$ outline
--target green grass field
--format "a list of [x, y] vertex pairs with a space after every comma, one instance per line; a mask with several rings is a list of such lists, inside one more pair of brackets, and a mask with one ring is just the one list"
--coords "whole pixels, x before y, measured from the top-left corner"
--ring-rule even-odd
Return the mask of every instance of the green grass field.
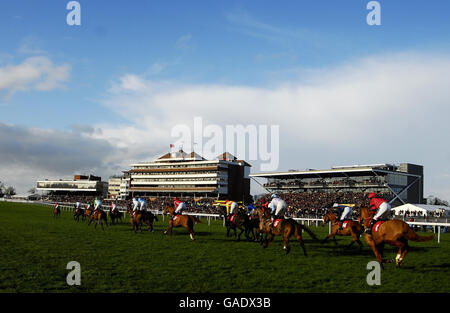
[[[86, 223], [76, 223], [72, 217], [72, 212], [63, 211], [60, 219], [52, 218], [52, 208], [36, 205], [8, 203], [0, 203], [0, 292], [149, 292], [153, 293], [180, 292], [272, 292], [276, 293], [331, 292], [450, 292], [450, 234], [442, 234], [441, 243], [437, 244], [437, 239], [426, 243], [410, 243], [411, 249], [401, 269], [397, 269], [393, 264], [387, 264], [381, 273], [381, 286], [367, 286], [366, 277], [369, 272], [366, 268], [368, 262], [375, 259], [365, 242], [362, 254], [355, 245], [353, 249], [344, 250], [343, 246], [350, 242], [350, 237], [339, 237], [337, 247], [331, 242], [324, 245], [315, 242], [305, 233], [306, 248], [309, 255], [305, 257], [300, 247], [292, 236], [292, 252], [287, 255], [283, 252], [280, 238], [276, 239], [269, 248], [264, 249], [257, 243], [244, 241], [238, 242], [226, 237], [222, 221], [212, 221], [211, 226], [206, 222], [195, 225], [196, 241], [192, 243], [183, 228], [175, 228], [172, 240], [162, 234], [169, 222], [161, 219], [155, 224], [155, 232], [133, 233], [127, 219], [122, 225], [109, 226], [104, 231]], [[67, 271], [66, 266], [69, 261], [78, 261], [81, 266], [81, 286], [68, 286], [66, 282]], [[326, 237], [328, 227], [310, 227], [321, 238]], [[385, 256], [391, 258], [396, 257], [394, 249], [386, 245]]]

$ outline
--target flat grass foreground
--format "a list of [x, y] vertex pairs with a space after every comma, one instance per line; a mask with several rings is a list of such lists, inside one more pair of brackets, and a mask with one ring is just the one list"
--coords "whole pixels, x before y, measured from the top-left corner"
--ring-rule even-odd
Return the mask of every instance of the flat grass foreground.
[[[195, 225], [196, 241], [192, 243], [184, 228], [175, 228], [172, 240], [162, 233], [168, 226], [168, 218], [155, 222], [155, 232], [134, 233], [127, 217], [122, 224], [95, 229], [93, 223], [88, 227], [86, 222], [74, 222], [73, 212], [63, 211], [60, 218], [53, 218], [52, 209], [47, 206], [1, 202], [0, 207], [0, 292], [90, 292], [113, 293], [117, 292], [176, 293], [180, 292], [195, 293], [239, 293], [254, 292], [287, 293], [330, 292], [390, 292], [411, 293], [450, 292], [450, 234], [441, 234], [441, 243], [437, 244], [437, 235], [432, 242], [418, 243], [410, 242], [411, 249], [406, 257], [402, 268], [398, 269], [394, 264], [387, 264], [381, 274], [381, 285], [368, 286], [366, 278], [370, 271], [366, 267], [369, 261], [376, 260], [365, 243], [361, 254], [356, 244], [351, 249], [343, 249], [351, 241], [350, 237], [338, 237], [338, 246], [331, 242], [322, 245], [313, 241], [306, 232], [304, 236], [308, 257], [304, 256], [302, 250], [293, 236], [291, 240], [292, 249], [289, 255], [285, 254], [279, 237], [265, 250], [258, 243], [245, 241], [235, 242], [233, 238], [226, 238], [226, 231], [220, 220]], [[70, 271], [66, 267], [70, 261], [78, 261], [81, 267], [81, 286], [69, 286], [65, 280]], [[327, 235], [328, 226], [310, 228], [321, 239]], [[386, 245], [385, 256], [394, 259], [396, 250]]]

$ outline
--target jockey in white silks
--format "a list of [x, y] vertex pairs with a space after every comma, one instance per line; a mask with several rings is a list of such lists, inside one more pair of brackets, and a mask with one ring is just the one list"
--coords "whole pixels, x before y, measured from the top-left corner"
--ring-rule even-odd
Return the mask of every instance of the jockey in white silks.
[[81, 202], [77, 201], [75, 207], [78, 211], [81, 207]]
[[137, 199], [135, 198], [132, 199], [133, 207], [133, 212], [134, 212], [139, 209], [139, 203]]
[[142, 198], [139, 198], [138, 201], [139, 205], [139, 209], [142, 211], [146, 211], [147, 206], [147, 202]]
[[280, 198], [279, 198], [277, 194], [272, 194], [272, 199], [268, 206], [271, 210], [271, 214], [273, 215], [273, 220], [274, 220], [278, 218], [283, 218], [285, 214], [287, 209], [287, 205], [285, 201]]
[[96, 198], [94, 202], [94, 211], [98, 211], [99, 209], [102, 210], [102, 201], [98, 198]]

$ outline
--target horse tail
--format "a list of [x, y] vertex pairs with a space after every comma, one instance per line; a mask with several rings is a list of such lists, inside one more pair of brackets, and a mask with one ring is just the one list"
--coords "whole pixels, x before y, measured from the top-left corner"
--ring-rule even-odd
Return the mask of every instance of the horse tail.
[[302, 224], [296, 223], [299, 226], [296, 226], [300, 229], [298, 230], [303, 230], [307, 232], [310, 236], [310, 237], [316, 241], [320, 241], [319, 240], [315, 234], [306, 226]]
[[426, 236], [421, 236], [416, 233], [408, 226], [408, 228], [407, 232], [405, 236], [406, 239], [416, 242], [424, 242], [432, 240], [434, 237], [434, 235]]

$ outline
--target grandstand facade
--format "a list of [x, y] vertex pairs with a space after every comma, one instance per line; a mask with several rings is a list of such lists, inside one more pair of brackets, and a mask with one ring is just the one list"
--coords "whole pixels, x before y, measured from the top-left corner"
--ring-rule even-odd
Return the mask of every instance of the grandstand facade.
[[186, 197], [190, 196], [199, 197], [213, 197], [219, 199], [232, 199], [238, 201], [247, 201], [250, 197], [250, 179], [249, 175], [251, 165], [242, 160], [238, 160], [229, 153], [225, 153], [212, 160], [207, 160], [194, 152], [188, 154], [181, 150], [177, 152], [170, 152], [151, 162], [147, 162], [132, 164], [130, 170], [125, 173], [129, 175], [130, 179], [129, 184], [129, 196], [175, 196]]
[[90, 175], [87, 176], [83, 175], [75, 175], [73, 180], [66, 180], [62, 179], [56, 180], [50, 180], [46, 179], [41, 181], [37, 181], [37, 185], [36, 190], [46, 192], [53, 195], [64, 195], [87, 196], [95, 196], [106, 197], [108, 190], [108, 183], [101, 181], [101, 177]]
[[399, 165], [383, 164], [340, 166], [336, 166], [329, 169], [311, 169], [303, 171], [292, 170], [285, 172], [261, 173], [250, 174], [251, 178], [264, 178], [268, 180], [263, 187], [271, 192], [284, 193], [328, 193], [351, 192], [366, 193], [373, 192], [389, 196], [389, 201], [394, 204], [417, 203], [423, 203], [423, 166], [407, 163], [403, 163]]

